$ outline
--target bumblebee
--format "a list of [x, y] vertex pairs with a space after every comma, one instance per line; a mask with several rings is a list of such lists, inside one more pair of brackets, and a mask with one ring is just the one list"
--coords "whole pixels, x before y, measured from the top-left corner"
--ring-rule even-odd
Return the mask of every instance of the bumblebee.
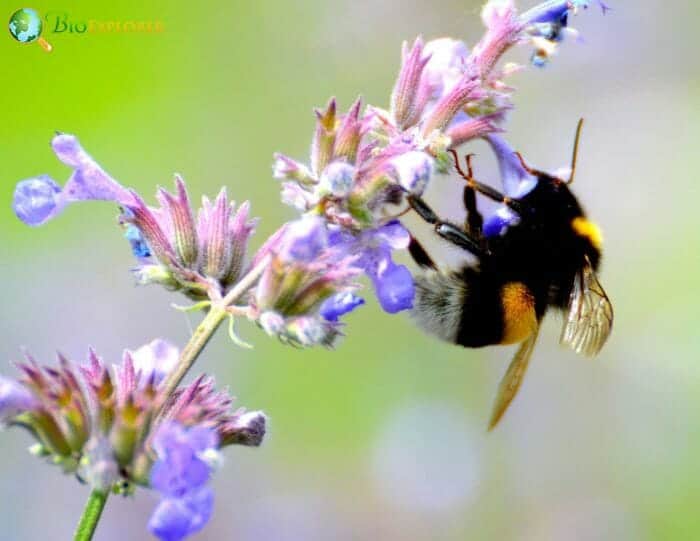
[[[476, 256], [476, 262], [455, 270], [441, 270], [413, 236], [408, 250], [422, 271], [416, 277], [416, 297], [412, 315], [420, 327], [441, 339], [469, 348], [497, 345], [520, 344], [499, 386], [488, 429], [495, 427], [518, 392], [535, 346], [541, 321], [550, 308], [564, 311], [565, 318], [560, 341], [581, 355], [594, 356], [599, 353], [612, 329], [613, 317], [612, 306], [596, 275], [601, 258], [602, 238], [598, 227], [587, 219], [581, 206], [568, 186], [574, 181], [579, 142], [583, 120], [577, 126], [569, 180], [565, 180], [529, 167], [519, 153], [515, 154], [526, 171], [536, 178], [535, 186], [526, 194], [517, 198], [510, 198], [473, 178], [471, 155], [467, 157], [467, 172], [461, 167], [456, 152], [452, 150], [456, 171], [466, 182], [463, 191], [463, 200], [467, 215], [463, 227], [440, 219], [421, 197], [409, 196], [410, 206], [422, 219], [431, 224], [438, 236]], [[484, 234], [484, 219], [476, 207], [477, 193], [499, 202], [519, 219], [498, 234]]]

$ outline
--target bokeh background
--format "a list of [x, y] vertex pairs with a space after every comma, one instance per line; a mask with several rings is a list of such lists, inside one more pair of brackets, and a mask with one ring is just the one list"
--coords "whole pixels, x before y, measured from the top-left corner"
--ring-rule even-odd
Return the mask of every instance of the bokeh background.
[[[573, 20], [585, 41], [567, 43], [552, 66], [516, 75], [516, 109], [509, 124], [511, 142], [540, 168], [567, 165], [576, 119], [587, 117], [576, 190], [592, 217], [602, 225], [608, 244], [601, 278], [617, 309], [614, 334], [600, 357], [590, 362], [558, 347], [559, 317], [548, 318], [522, 391], [500, 427], [489, 435], [485, 428], [496, 386], [511, 356], [510, 349], [461, 350], [419, 333], [407, 317], [384, 315], [374, 302], [348, 317], [348, 337], [336, 351], [299, 351], [276, 344], [248, 325], [240, 332], [257, 347], [251, 352], [235, 349], [224, 335], [218, 336], [199, 365], [233, 390], [241, 406], [265, 409], [271, 418], [269, 437], [261, 449], [229, 448], [225, 467], [215, 478], [217, 499], [214, 520], [196, 539], [251, 541], [353, 539], [651, 540], [700, 538], [700, 322], [698, 181], [700, 125], [700, 81], [695, 33], [700, 9], [695, 2], [611, 2], [616, 9], [603, 18], [597, 9]], [[108, 203], [72, 207], [48, 226], [33, 230], [18, 222], [9, 207], [15, 181], [43, 172], [64, 180], [69, 171], [53, 157], [49, 144], [54, 129], [74, 133], [113, 176], [150, 197], [157, 184], [170, 186], [173, 172], [182, 172], [196, 197], [225, 185], [237, 200], [250, 199], [261, 222], [256, 243], [294, 214], [279, 203], [278, 185], [271, 177], [271, 155], [277, 149], [305, 161], [313, 123], [311, 111], [335, 94], [344, 108], [360, 93], [372, 104], [385, 106], [397, 71], [401, 40], [449, 35], [473, 44], [482, 33], [476, 0], [267, 0], [260, 2], [115, 1], [108, 3], [36, 0], [31, 5], [39, 11], [66, 10], [71, 20], [162, 20], [167, 28], [161, 35], [44, 35], [55, 45], [52, 53], [0, 37], [3, 83], [0, 92], [0, 247], [0, 354], [6, 375], [23, 346], [48, 362], [56, 349], [81, 360], [89, 344], [116, 362], [123, 347], [135, 348], [159, 335], [183, 345], [195, 321], [168, 307], [177, 298], [157, 288], [135, 288], [129, 273], [131, 257]], [[89, 491], [26, 453], [29, 437], [11, 430], [0, 437], [0, 521], [3, 540], [69, 539]], [[133, 501], [113, 497], [97, 533], [97, 540], [149, 539], [144, 525], [157, 498], [142, 490]], [[440, 178], [429, 199], [446, 214], [454, 214], [455, 184]], [[479, 177], [495, 180], [492, 158], [477, 144]], [[0, 19], [21, 6], [4, 1]]]

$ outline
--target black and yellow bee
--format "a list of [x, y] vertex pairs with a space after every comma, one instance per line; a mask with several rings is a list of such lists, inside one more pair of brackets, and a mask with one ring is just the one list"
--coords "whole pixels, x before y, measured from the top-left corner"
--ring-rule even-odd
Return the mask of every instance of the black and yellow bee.
[[[570, 179], [564, 180], [528, 167], [520, 155], [516, 154], [524, 169], [537, 179], [534, 188], [521, 198], [510, 198], [475, 180], [472, 173], [471, 156], [467, 157], [467, 173], [460, 166], [457, 154], [452, 151], [457, 171], [466, 182], [463, 193], [467, 217], [463, 227], [441, 220], [420, 197], [409, 197], [410, 206], [444, 239], [476, 256], [477, 262], [455, 270], [441, 271], [418, 241], [412, 239], [410, 249], [411, 256], [423, 270], [416, 278], [417, 291], [413, 314], [420, 327], [444, 340], [472, 348], [501, 344], [521, 344], [500, 384], [489, 427], [493, 428], [499, 421], [519, 389], [535, 345], [541, 321], [549, 307], [565, 311], [565, 320], [560, 341], [582, 355], [593, 356], [600, 351], [611, 331], [613, 319], [612, 305], [595, 274], [600, 262], [602, 238], [598, 227], [586, 218], [581, 206], [569, 188], [574, 178], [582, 121], [577, 128]], [[476, 206], [476, 192], [501, 203], [516, 213], [519, 219], [500, 235], [487, 236], [482, 233], [483, 219]]]

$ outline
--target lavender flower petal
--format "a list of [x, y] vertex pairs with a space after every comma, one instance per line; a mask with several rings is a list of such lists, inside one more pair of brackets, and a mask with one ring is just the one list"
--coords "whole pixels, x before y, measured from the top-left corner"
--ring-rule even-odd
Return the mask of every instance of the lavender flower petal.
[[137, 227], [132, 224], [127, 224], [124, 235], [131, 247], [133, 255], [139, 260], [148, 258], [151, 256], [151, 252], [146, 241], [141, 232]]
[[504, 235], [509, 227], [517, 224], [520, 220], [519, 216], [511, 209], [504, 205], [502, 205], [497, 208], [498, 209], [485, 219], [482, 229], [483, 235], [488, 238]]
[[315, 259], [327, 245], [327, 233], [325, 225], [321, 218], [314, 216], [306, 216], [289, 224], [281, 243], [282, 246], [280, 256], [283, 261], [290, 262], [294, 261], [309, 262]]
[[383, 310], [391, 314], [412, 308], [415, 295], [415, 287], [412, 275], [406, 266], [390, 263], [375, 275], [371, 275], [377, 297]]
[[326, 320], [335, 322], [339, 320], [340, 317], [352, 311], [359, 306], [363, 305], [366, 302], [361, 297], [357, 296], [350, 292], [342, 292], [327, 299], [321, 306], [319, 312]]
[[[549, 0], [538, 5], [523, 13], [520, 18], [525, 22], [529, 24], [538, 23], [559, 23], [564, 21], [570, 11], [582, 8], [587, 9], [590, 4], [590, 0]], [[606, 3], [601, 0], [596, 0], [604, 14], [611, 9]]]
[[28, 225], [33, 226], [41, 225], [59, 213], [66, 204], [60, 197], [61, 187], [48, 175], [41, 176], [20, 181], [15, 188], [13, 199], [13, 209], [18, 218]]
[[201, 488], [210, 478], [210, 469], [208, 463], [201, 458], [200, 454], [210, 448], [215, 448], [218, 443], [218, 439], [214, 431], [203, 427], [194, 427], [187, 430], [178, 423], [172, 422], [160, 426], [153, 440], [153, 447], [158, 455], [158, 459], [154, 464], [150, 474], [151, 486], [167, 497], [182, 497], [193, 490]]
[[509, 197], [518, 198], [522, 197], [531, 191], [535, 186], [537, 182], [537, 177], [529, 173], [523, 166], [519, 158], [513, 148], [501, 137], [492, 134], [485, 138], [490, 144], [496, 156], [499, 166], [502, 184], [505, 192]]
[[28, 389], [16, 381], [0, 376], [0, 424], [6, 423], [16, 416], [26, 411], [29, 411], [39, 406], [39, 403]]
[[432, 176], [434, 168], [434, 161], [427, 153], [420, 151], [412, 151], [401, 154], [390, 161], [390, 165], [393, 169], [399, 183], [404, 190], [411, 194], [421, 196], [425, 190]]
[[172, 499], [163, 499], [155, 509], [148, 523], [148, 530], [162, 541], [179, 541], [202, 529], [210, 517], [213, 509], [213, 492], [208, 488], [203, 488], [186, 498]]
[[464, 42], [448, 38], [440, 38], [427, 42], [424, 51], [425, 55], [430, 57], [423, 74], [432, 91], [432, 97], [437, 98], [449, 92], [461, 78], [466, 68], [466, 62], [470, 52]]
[[161, 339], [156, 339], [147, 344], [130, 353], [135, 370], [140, 371], [146, 380], [152, 378], [157, 386], [174, 368], [177, 363], [179, 356], [179, 351], [177, 347], [165, 340]]
[[356, 171], [354, 167], [344, 162], [333, 162], [325, 168], [321, 176], [319, 187], [322, 193], [327, 193], [337, 197], [343, 197], [349, 194], [354, 182]]
[[75, 135], [59, 134], [52, 139], [53, 150], [61, 161], [73, 169], [73, 173], [62, 190], [50, 177], [44, 175], [18, 183], [14, 196], [13, 208], [20, 219], [29, 225], [38, 226], [58, 215], [68, 203], [79, 201], [96, 200], [113, 201], [126, 206], [133, 200], [129, 191], [108, 175], [84, 150]]
[[221, 429], [222, 436], [221, 437], [223, 445], [234, 444], [249, 446], [260, 446], [266, 433], [267, 417], [262, 411], [241, 411], [235, 419], [225, 424]]
[[399, 250], [408, 248], [410, 241], [410, 234], [406, 228], [397, 220], [394, 220], [376, 229], [373, 234], [380, 242], [385, 243], [393, 250]]

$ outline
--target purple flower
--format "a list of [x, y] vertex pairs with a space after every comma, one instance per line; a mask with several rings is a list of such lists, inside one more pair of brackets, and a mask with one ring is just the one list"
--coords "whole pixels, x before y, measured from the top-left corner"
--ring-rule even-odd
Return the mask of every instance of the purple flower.
[[519, 40], [524, 24], [518, 20], [513, 0], [490, 0], [483, 6], [481, 14], [482, 20], [487, 30], [482, 39], [473, 47], [469, 62], [478, 73], [482, 80], [487, 81], [496, 65], [505, 52]]
[[495, 135], [491, 135], [486, 138], [496, 156], [499, 168], [501, 178], [501, 182], [506, 195], [513, 198], [518, 198], [522, 197], [531, 191], [535, 186], [537, 182], [537, 177], [529, 173], [523, 166], [516, 152], [502, 137]]
[[[575, 14], [578, 9], [587, 9], [590, 4], [590, 0], [549, 0], [538, 5], [532, 8], [521, 15], [521, 19], [528, 24], [539, 23], [561, 23], [566, 25], [566, 19], [572, 10]], [[601, 0], [596, 0], [604, 14], [611, 9], [608, 5]]]
[[430, 96], [430, 88], [425, 85], [429, 82], [422, 80], [424, 70], [430, 59], [430, 55], [425, 55], [423, 51], [424, 47], [423, 40], [419, 37], [415, 41], [413, 45], [409, 50], [407, 42], [403, 44], [403, 62], [392, 93], [390, 113], [399, 128], [404, 129], [411, 127], [421, 116], [423, 110]]
[[314, 216], [306, 216], [293, 222], [288, 225], [279, 255], [282, 260], [286, 262], [301, 262], [308, 263], [315, 260], [327, 246], [328, 242], [328, 237], [324, 221], [320, 217]]
[[363, 305], [365, 302], [363, 298], [355, 295], [351, 292], [341, 292], [327, 299], [321, 306], [319, 312], [328, 321], [337, 322], [340, 317], [352, 311], [357, 307]]
[[419, 151], [411, 151], [401, 154], [389, 161], [390, 165], [393, 169], [399, 184], [405, 191], [411, 194], [421, 196], [425, 190], [433, 174], [434, 168], [434, 161], [427, 153]]
[[[588, 9], [590, 0], [550, 0], [534, 7], [521, 15], [520, 20], [526, 27], [526, 31], [531, 37], [531, 41], [535, 48], [531, 61], [536, 67], [543, 67], [548, 63], [549, 59], [556, 51], [556, 43], [563, 40], [564, 31], [568, 30], [572, 34], [577, 35], [574, 30], [569, 29], [569, 14], [576, 14], [579, 9]], [[610, 8], [601, 0], [597, 1], [604, 15]]]
[[36, 409], [40, 403], [26, 387], [13, 380], [0, 376], [0, 425], [7, 423], [20, 414]]
[[459, 82], [467, 68], [467, 60], [470, 52], [464, 42], [448, 38], [439, 38], [425, 43], [424, 54], [430, 58], [422, 75], [430, 87], [433, 98], [437, 98], [447, 93]]
[[158, 457], [151, 470], [150, 480], [151, 486], [165, 496], [179, 498], [194, 490], [203, 487], [208, 481], [210, 477], [210, 466], [203, 458], [208, 451], [215, 451], [218, 447], [218, 436], [213, 429], [197, 426], [186, 428], [179, 423], [169, 422], [160, 426], [153, 438], [152, 446]]
[[[233, 399], [225, 392], [216, 390], [213, 379], [202, 376], [166, 397], [162, 379], [178, 356], [178, 351], [164, 340], [156, 340], [133, 352], [125, 350], [122, 363], [110, 367], [91, 350], [87, 362], [77, 367], [63, 356], [55, 366], [40, 365], [30, 357], [17, 365], [22, 374], [18, 381], [0, 377], [0, 423], [25, 426], [39, 442], [33, 448], [35, 454], [45, 457], [68, 473], [74, 473], [82, 480], [103, 491], [117, 490], [129, 494], [137, 485], [148, 486], [152, 476], [159, 489], [174, 498], [188, 491], [188, 487], [205, 484], [210, 470], [207, 461], [215, 457], [207, 450], [232, 445], [259, 446], [265, 434], [266, 418], [260, 411], [247, 412], [242, 408], [232, 411]], [[166, 418], [179, 425], [180, 430], [165, 430], [156, 437], [152, 434], [154, 417], [161, 411], [167, 412]], [[162, 460], [155, 469], [151, 469], [151, 447], [155, 448]], [[180, 442], [186, 440], [191, 452], [188, 456]]]
[[141, 372], [144, 379], [152, 380], [155, 385], [159, 384], [174, 368], [179, 358], [179, 351], [177, 347], [165, 340], [161, 339], [156, 339], [134, 351], [129, 352], [131, 356], [135, 370]]
[[382, 307], [386, 312], [392, 314], [412, 308], [415, 294], [415, 288], [413, 278], [408, 268], [403, 265], [395, 265], [388, 257], [382, 256], [378, 256], [383, 259], [376, 260], [372, 263], [373, 267], [373, 271], [367, 271], [374, 285], [376, 295], [379, 300]]
[[246, 201], [237, 208], [228, 198], [226, 190], [222, 189], [214, 202], [204, 197], [196, 220], [183, 179], [176, 175], [175, 181], [176, 189], [174, 195], [162, 189], [157, 193], [161, 208], [150, 208], [137, 194], [133, 195], [134, 202], [125, 208], [121, 220], [127, 224], [127, 234], [135, 254], [139, 259], [139, 266], [134, 270], [140, 284], [159, 283], [171, 289], [181, 290], [191, 298], [198, 300], [222, 294], [239, 279], [245, 268], [248, 242], [255, 229], [256, 220], [249, 220], [249, 205]]
[[96, 200], [113, 201], [122, 205], [128, 205], [133, 201], [130, 192], [107, 174], [82, 148], [76, 137], [65, 134], [59, 134], [52, 139], [52, 147], [57, 157], [64, 163], [73, 169], [73, 173], [63, 188], [47, 175], [43, 175], [19, 182], [15, 190], [13, 204], [13, 208], [17, 216], [28, 225], [38, 226], [55, 217], [70, 203], [78, 201]]
[[[504, 139], [496, 135], [490, 135], [486, 137], [495, 153], [499, 167], [502, 185], [506, 195], [513, 198], [520, 198], [528, 194], [537, 184], [538, 178], [526, 170], [515, 151]], [[499, 205], [493, 213], [485, 218], [483, 226], [483, 232], [486, 237], [503, 236], [509, 227], [519, 222], [519, 216], [511, 209], [505, 205]]]
[[113, 446], [103, 434], [97, 434], [86, 444], [78, 472], [79, 477], [97, 490], [104, 492], [109, 492], [120, 477], [119, 470], [119, 466], [115, 457]]
[[213, 493], [210, 489], [205, 487], [183, 498], [164, 498], [157, 506], [153, 512], [148, 524], [149, 530], [157, 537], [163, 541], [179, 541], [202, 529], [211, 517], [213, 506]]
[[34, 226], [41, 224], [60, 211], [57, 207], [61, 193], [61, 189], [49, 175], [42, 175], [37, 177], [25, 180], [18, 183], [15, 189], [13, 203], [13, 208], [17, 216], [24, 222], [29, 225]]
[[482, 230], [484, 236], [488, 238], [505, 235], [509, 227], [517, 224], [520, 220], [519, 216], [511, 209], [504, 205], [499, 205], [495, 211], [485, 218]]
[[336, 161], [328, 165], [323, 172], [320, 178], [319, 187], [320, 195], [331, 195], [335, 197], [344, 197], [348, 195], [352, 189], [357, 170], [352, 166], [342, 161]]
[[126, 229], [125, 235], [140, 265], [134, 270], [139, 283], [159, 283], [171, 289], [181, 290], [190, 297], [199, 300], [221, 295], [237, 280], [244, 269], [248, 241], [255, 228], [255, 220], [249, 220], [249, 205], [246, 201], [237, 208], [228, 199], [224, 188], [214, 202], [204, 197], [196, 220], [183, 180], [179, 176], [175, 177], [176, 190], [174, 195], [160, 188], [157, 195], [161, 208], [150, 208], [138, 194], [124, 187], [106, 173], [82, 147], [74, 135], [60, 134], [51, 141], [53, 149], [59, 159], [74, 170], [63, 189], [52, 179], [45, 175], [19, 182], [15, 190], [13, 207], [18, 217], [29, 225], [38, 226], [58, 215], [70, 202], [100, 200], [116, 202], [122, 209], [120, 220]]
[[241, 409], [229, 420], [223, 423], [218, 429], [222, 446], [233, 444], [237, 444], [256, 447], [260, 446], [266, 433], [267, 421], [267, 417], [262, 411], [246, 411]]
[[307, 167], [281, 154], [276, 154], [273, 169], [275, 178], [286, 180], [282, 185], [282, 200], [301, 212], [319, 216], [328, 223], [353, 231], [375, 228], [386, 221], [386, 214], [396, 214], [396, 205], [401, 204], [406, 193], [422, 193], [434, 172], [433, 150], [447, 146], [448, 139], [432, 133], [425, 139], [415, 127], [402, 132], [393, 116], [404, 118], [403, 122], [416, 124], [432, 94], [429, 85], [417, 95], [403, 95], [420, 76], [427, 59], [420, 60], [422, 44], [419, 39], [406, 59], [406, 63], [417, 62], [417, 65], [404, 65], [393, 103], [396, 109], [393, 113], [370, 107], [361, 115], [361, 103], [358, 99], [345, 115], [338, 115], [336, 103], [332, 98], [325, 110], [316, 112], [316, 129], [314, 133], [310, 160], [311, 166]]
[[[361, 271], [355, 263], [356, 257], [331, 244], [326, 222], [318, 216], [307, 215], [300, 219], [285, 225], [278, 235], [260, 249], [260, 253], [271, 254], [271, 262], [265, 269], [255, 289], [251, 302], [253, 308], [249, 316], [269, 334], [285, 342], [305, 346], [320, 344], [331, 346], [339, 333], [338, 317], [341, 311], [339, 306], [332, 308], [326, 302], [335, 295], [349, 293], [358, 287], [353, 281]], [[343, 304], [344, 314], [361, 303]], [[323, 307], [331, 317], [324, 317]]]
[[407, 248], [410, 241], [410, 236], [407, 230], [397, 221], [393, 221], [374, 230], [367, 230], [355, 235], [345, 232], [338, 231], [331, 235], [331, 245], [357, 258], [354, 264], [363, 269], [374, 285], [376, 295], [383, 309], [389, 313], [395, 313], [412, 308], [415, 291], [413, 279], [410, 272], [405, 266], [394, 263], [391, 257], [392, 251]]
[[139, 260], [147, 259], [152, 255], [150, 249], [141, 232], [137, 227], [131, 224], [127, 224], [124, 235], [128, 242], [130, 243], [133, 255]]
[[163, 499], [156, 508], [149, 522], [149, 530], [163, 541], [177, 541], [202, 529], [211, 516], [213, 505], [213, 493], [206, 485], [211, 476], [210, 464], [213, 456], [217, 456], [218, 437], [214, 430], [198, 426], [187, 429], [178, 423], [168, 422], [159, 427], [153, 439], [152, 446], [158, 457], [151, 470], [150, 480], [152, 488], [161, 493]]

